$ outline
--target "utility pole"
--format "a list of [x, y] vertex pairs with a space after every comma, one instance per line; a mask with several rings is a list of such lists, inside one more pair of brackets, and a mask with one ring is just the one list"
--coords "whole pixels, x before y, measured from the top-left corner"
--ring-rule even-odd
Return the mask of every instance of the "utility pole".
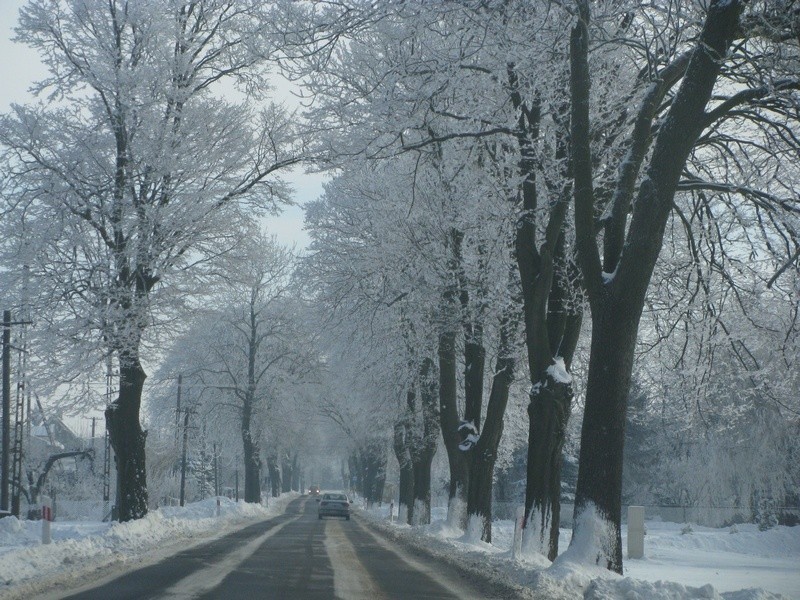
[[[110, 441], [107, 427], [106, 426], [104, 441], [104, 453], [103, 476], [103, 495], [104, 507], [103, 512], [105, 521], [105, 515], [109, 514], [110, 490], [110, 464], [111, 460], [110, 456], [111, 450]], [[110, 515], [112, 519], [113, 521], [113, 515]]]
[[215, 496], [219, 496], [220, 494], [218, 476], [218, 460], [217, 445], [215, 442], [213, 445], [213, 462], [214, 480], [214, 484]]
[[17, 378], [14, 429], [12, 456], [11, 489], [11, 513], [18, 518], [20, 515], [23, 451], [24, 426], [25, 418], [25, 401], [27, 370], [27, 354], [25, 334], [25, 327], [23, 327], [19, 338]]
[[182, 377], [182, 374], [179, 374], [178, 378], [177, 397], [176, 415], [175, 420], [176, 442], [177, 442], [179, 434], [179, 429], [181, 406]]
[[[11, 392], [10, 377], [11, 325], [30, 325], [29, 321], [11, 322], [11, 310], [3, 310], [2, 360], [2, 421], [0, 425], [2, 436], [2, 456], [0, 460], [0, 512], [8, 513], [10, 508], [9, 497], [10, 462], [11, 448]], [[18, 434], [21, 436], [21, 429]]]
[[185, 489], [187, 465], [187, 455], [188, 439], [189, 421], [190, 415], [195, 413], [193, 408], [186, 407], [188, 408], [183, 409], [184, 415], [182, 449], [181, 469], [180, 492], [180, 499], [179, 504], [182, 508], [185, 504]]

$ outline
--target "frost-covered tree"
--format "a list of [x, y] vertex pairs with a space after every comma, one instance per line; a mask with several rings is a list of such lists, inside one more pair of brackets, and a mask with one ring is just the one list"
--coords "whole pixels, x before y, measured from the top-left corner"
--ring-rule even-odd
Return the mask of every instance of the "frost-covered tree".
[[[387, 8], [380, 16], [356, 2], [333, 7], [322, 21], [342, 24], [349, 43], [332, 53], [335, 36], [305, 28], [317, 45], [310, 59], [293, 61], [307, 77], [311, 122], [320, 126], [319, 151], [333, 159], [358, 155], [377, 160], [408, 152], [446, 175], [440, 185], [450, 193], [450, 202], [430, 207], [429, 218], [449, 221], [440, 237], [444, 246], [442, 308], [438, 351], [443, 434], [450, 461], [453, 506], [470, 504], [466, 511], [484, 519], [484, 539], [490, 539], [490, 507], [487, 500], [492, 465], [482, 460], [496, 455], [502, 409], [488, 418], [487, 387], [496, 390], [494, 407], [501, 407], [513, 374], [516, 312], [523, 309], [531, 389], [528, 521], [548, 553], [555, 556], [558, 530], [559, 460], [573, 391], [568, 374], [580, 324], [580, 302], [575, 302], [576, 275], [568, 230], [569, 184], [567, 176], [567, 81], [564, 16], [555, 6], [516, 2], [487, 6], [483, 3], [408, 3]], [[488, 256], [486, 239], [499, 240], [512, 251], [517, 273], [512, 277], [490, 269], [489, 284], [473, 277], [476, 265], [493, 263], [507, 270], [498, 253]], [[507, 329], [496, 337], [498, 364], [486, 365], [486, 328]], [[457, 384], [460, 346], [464, 365], [463, 411]], [[508, 307], [496, 281], [508, 282], [508, 294], [522, 298]], [[507, 238], [493, 228], [516, 221]], [[490, 386], [484, 373], [487, 367], [494, 371]], [[320, 14], [312, 10], [305, 22]], [[461, 182], [451, 181], [457, 171]]]
[[75, 0], [32, 0], [21, 10], [17, 39], [38, 50], [51, 75], [34, 87], [48, 102], [15, 108], [0, 122], [0, 143], [4, 149], [4, 167], [13, 185], [9, 199], [16, 211], [11, 223], [18, 252], [12, 273], [28, 264], [40, 306], [36, 321], [47, 324], [48, 333], [79, 347], [71, 356], [92, 356], [95, 365], [112, 356], [119, 376], [118, 397], [107, 405], [106, 418], [118, 470], [117, 504], [122, 521], [142, 517], [147, 511], [144, 441], [139, 412], [144, 381], [143, 352], [152, 323], [161, 321], [191, 288], [186, 281], [200, 272], [210, 259], [236, 245], [239, 224], [260, 210], [273, 210], [287, 195], [275, 172], [299, 161], [292, 125], [278, 106], [255, 107], [248, 100], [237, 104], [213, 94], [224, 80], [237, 82], [245, 95], [264, 83], [268, 47], [261, 33], [260, 3], [247, 1], [200, 2], [158, 1], [88, 3]]
[[[615, 171], [609, 195], [599, 176], [590, 145], [594, 111], [591, 62], [593, 41], [607, 37], [609, 20], [592, 21], [590, 2], [580, 2], [571, 36], [571, 136], [574, 178], [576, 245], [592, 317], [592, 340], [581, 443], [580, 465], [576, 496], [576, 527], [572, 542], [576, 552], [585, 550], [577, 546], [591, 527], [601, 527], [609, 533], [597, 556], [589, 557], [613, 570], [623, 572], [620, 536], [622, 465], [626, 410], [640, 320], [669, 219], [683, 189], [702, 193], [703, 210], [712, 215], [717, 202], [730, 206], [746, 200], [742, 214], [772, 213], [750, 233], [776, 239], [796, 239], [796, 224], [791, 216], [797, 202], [783, 195], [787, 182], [796, 182], [796, 173], [782, 157], [797, 150], [796, 138], [779, 133], [796, 127], [798, 79], [789, 66], [797, 62], [797, 49], [784, 46], [790, 37], [776, 32], [771, 2], [751, 4], [726, 0], [713, 3], [679, 28], [680, 35], [663, 38], [680, 41], [657, 65], [652, 82], [639, 96], [622, 155], [611, 165]], [[782, 248], [770, 256], [777, 277], [798, 260], [789, 243], [789, 264]], [[620, 14], [616, 22], [630, 21], [636, 37], [637, 15]], [[781, 26], [790, 32], [794, 12]], [[672, 23], [670, 10], [657, 14]], [[743, 173], [752, 177], [748, 183], [740, 184]], [[761, 53], [764, 44], [776, 52]], [[748, 223], [736, 218], [736, 228]]]
[[[232, 410], [241, 443], [241, 454], [244, 467], [244, 498], [246, 502], [260, 502], [262, 453], [260, 449], [266, 435], [265, 427], [277, 403], [274, 396], [282, 385], [298, 381], [313, 367], [314, 355], [305, 327], [302, 306], [292, 292], [293, 254], [271, 238], [251, 233], [246, 244], [247, 252], [227, 260], [228, 265], [217, 294], [208, 301], [206, 310], [201, 311], [188, 332], [176, 340], [168, 367], [172, 373], [186, 373], [206, 397], [204, 412], [214, 411], [219, 416]], [[284, 438], [281, 443], [292, 443]]]

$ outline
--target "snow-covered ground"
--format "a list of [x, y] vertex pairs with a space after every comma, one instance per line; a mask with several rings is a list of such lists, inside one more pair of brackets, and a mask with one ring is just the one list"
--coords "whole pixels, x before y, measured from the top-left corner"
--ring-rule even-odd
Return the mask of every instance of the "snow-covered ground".
[[[625, 560], [625, 578], [598, 568], [587, 568], [572, 551], [564, 552], [553, 565], [537, 554], [513, 561], [509, 555], [514, 532], [512, 521], [496, 521], [493, 525], [493, 545], [482, 543], [447, 525], [444, 509], [434, 509], [434, 522], [429, 526], [412, 528], [388, 522], [388, 506], [367, 511], [376, 524], [396, 537], [465, 568], [474, 570], [554, 599], [631, 600], [684, 600], [700, 598], [732, 600], [774, 600], [778, 598], [800, 599], [800, 527], [778, 527], [762, 532], [754, 525], [740, 525], [733, 529], [714, 529], [693, 525], [690, 533], [682, 533], [684, 525], [648, 520], [644, 560]], [[213, 498], [181, 508], [162, 508], [149, 514], [145, 519], [128, 523], [52, 522], [53, 544], [41, 545], [41, 522], [0, 519], [0, 599], [28, 599], [57, 584], [69, 585], [93, 577], [150, 563], [190, 546], [224, 534], [259, 519], [281, 514], [295, 493], [272, 502], [269, 507], [234, 502], [223, 498], [219, 518]], [[570, 539], [570, 530], [561, 530], [560, 548], [567, 549]]]
[[[493, 541], [491, 545], [473, 539], [446, 524], [446, 508], [433, 510], [433, 523], [428, 526], [413, 528], [395, 523], [390, 526], [397, 536], [456, 563], [481, 566], [506, 581], [539, 591], [553, 598], [581, 598], [599, 600], [686, 600], [700, 598], [732, 600], [773, 600], [777, 598], [800, 599], [800, 527], [778, 527], [761, 532], [756, 525], [746, 524], [732, 528], [716, 529], [692, 525], [691, 532], [682, 533], [686, 525], [655, 521], [646, 521], [645, 558], [640, 560], [626, 559], [624, 578], [603, 569], [586, 567], [574, 554], [574, 549], [562, 553], [553, 564], [539, 555], [525, 556], [516, 561], [511, 560], [513, 521], [494, 521], [493, 526]], [[369, 514], [384, 527], [388, 527], [388, 507], [370, 509]], [[569, 546], [571, 530], [562, 528], [559, 545], [563, 552]], [[623, 548], [627, 547], [626, 534], [623, 530]]]
[[216, 517], [216, 499], [211, 498], [182, 507], [165, 507], [151, 512], [143, 519], [126, 523], [112, 523], [56, 521], [51, 523], [52, 543], [46, 546], [41, 544], [41, 522], [21, 520], [11, 517], [0, 519], [0, 599], [32, 598], [39, 592], [59, 584], [68, 585], [85, 579], [89, 573], [97, 576], [124, 566], [137, 566], [151, 562], [251, 523], [256, 519], [267, 518], [284, 512], [286, 504], [298, 494], [286, 494], [277, 499], [272, 499], [268, 507], [241, 502], [237, 503], [226, 498], [220, 498], [220, 516]]

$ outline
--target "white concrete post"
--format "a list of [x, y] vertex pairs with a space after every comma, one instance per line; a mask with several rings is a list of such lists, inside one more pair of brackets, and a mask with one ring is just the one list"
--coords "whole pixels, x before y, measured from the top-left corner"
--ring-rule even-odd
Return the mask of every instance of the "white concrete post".
[[52, 499], [48, 496], [42, 496], [42, 544], [51, 544], [51, 532], [52, 510]]
[[525, 507], [523, 506], [518, 506], [516, 510], [514, 532], [512, 550], [512, 560], [516, 560], [521, 555], [523, 531]]
[[644, 524], [644, 506], [628, 506], [627, 529], [627, 538], [628, 558], [636, 559], [640, 559], [644, 557], [644, 535], [645, 531]]
[[389, 521], [393, 523], [393, 519], [394, 515], [393, 516], [394, 510], [394, 503], [393, 500], [390, 504], [389, 517]]
[[216, 517], [218, 517], [220, 516], [221, 508], [221, 503], [220, 498], [218, 495], [216, 498]]

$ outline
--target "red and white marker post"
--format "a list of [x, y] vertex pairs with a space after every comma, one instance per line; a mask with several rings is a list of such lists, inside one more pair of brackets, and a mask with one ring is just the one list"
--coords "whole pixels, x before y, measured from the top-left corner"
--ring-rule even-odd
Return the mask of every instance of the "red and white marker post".
[[42, 544], [51, 544], [51, 532], [52, 510], [52, 502], [51, 498], [47, 496], [42, 496]]

